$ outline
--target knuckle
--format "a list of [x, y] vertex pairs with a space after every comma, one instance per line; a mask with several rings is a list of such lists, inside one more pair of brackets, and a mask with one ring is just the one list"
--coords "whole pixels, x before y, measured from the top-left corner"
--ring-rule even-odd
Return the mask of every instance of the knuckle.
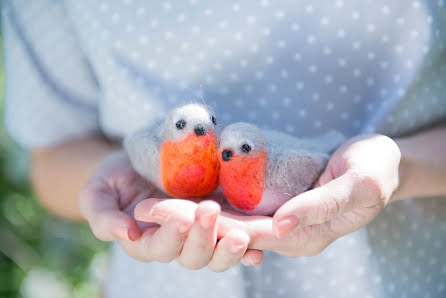
[[179, 257], [179, 253], [173, 252], [168, 252], [162, 251], [164, 252], [154, 251], [152, 250], [150, 254], [153, 259], [158, 262], [163, 263], [169, 263], [173, 261]]
[[154, 261], [152, 259], [145, 256], [141, 256], [136, 254], [134, 254], [127, 252], [128, 255], [133, 259], [137, 261], [146, 263]]
[[96, 238], [100, 240], [105, 242], [112, 241], [111, 237], [108, 235], [107, 234], [104, 229], [104, 225], [103, 220], [101, 216], [98, 216], [94, 218], [89, 220], [88, 222], [92, 232]]
[[319, 244], [312, 247], [307, 251], [303, 254], [304, 256], [309, 257], [316, 256], [320, 254], [324, 251], [327, 246], [328, 245], [323, 245]]
[[133, 246], [126, 246], [121, 245], [128, 256], [129, 256], [133, 259], [140, 262], [152, 262], [153, 260], [151, 257], [146, 254], [141, 254], [137, 248]]
[[369, 190], [373, 195], [375, 197], [381, 198], [385, 197], [382, 185], [382, 183], [377, 179], [368, 175], [365, 175], [363, 178], [363, 183], [367, 186]]
[[319, 209], [318, 216], [319, 222], [322, 223], [327, 221], [331, 219], [332, 218], [337, 217], [342, 211], [342, 206], [338, 199], [334, 197], [330, 196], [324, 200]]
[[352, 180], [353, 185], [359, 185], [361, 184], [363, 180], [364, 174], [363, 174], [356, 170], [349, 170], [348, 175], [349, 173], [350, 177]]
[[193, 216], [186, 218], [182, 223], [182, 224], [184, 227], [188, 227], [190, 229], [194, 225], [195, 221], [195, 217], [191, 217]]
[[208, 268], [212, 271], [216, 273], [222, 273], [228, 270], [230, 268], [225, 267], [215, 266], [209, 266]]
[[103, 237], [102, 233], [99, 232], [96, 228], [92, 227], [91, 228], [93, 234], [97, 239], [101, 241], [105, 241], [105, 237]]
[[158, 262], [163, 263], [168, 263], [172, 262], [175, 258], [176, 257], [168, 256], [159, 256], [157, 259]]
[[198, 262], [194, 262], [188, 261], [184, 259], [181, 259], [181, 262], [179, 259], [179, 263], [184, 267], [189, 270], [195, 271], [203, 269], [207, 264], [202, 263]]
[[[360, 173], [352, 170], [351, 174], [353, 178], [354, 184], [358, 188], [362, 190], [361, 195], [365, 195], [370, 198], [371, 201], [375, 201], [379, 205], [385, 206], [387, 199], [388, 198], [384, 189], [383, 182], [379, 178], [369, 174]], [[365, 188], [366, 192], [363, 192]]]
[[101, 241], [106, 242], [112, 241], [111, 237], [109, 237], [100, 229], [94, 226], [91, 226], [91, 231], [92, 229], [93, 234], [97, 239]]

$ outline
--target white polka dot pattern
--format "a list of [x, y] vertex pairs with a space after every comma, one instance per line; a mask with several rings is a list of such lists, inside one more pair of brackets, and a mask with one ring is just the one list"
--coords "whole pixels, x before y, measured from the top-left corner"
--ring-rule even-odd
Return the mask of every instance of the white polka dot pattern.
[[[135, 124], [134, 119], [150, 119], [154, 103], [159, 99], [177, 99], [167, 101], [167, 106], [183, 101], [195, 100], [199, 85], [203, 86], [205, 98], [221, 115], [225, 123], [247, 119], [264, 127], [270, 127], [301, 134], [314, 134], [335, 126], [350, 136], [362, 131], [373, 131], [379, 125], [373, 116], [386, 108], [382, 102], [400, 102], [408, 91], [418, 70], [423, 67], [423, 58], [431, 48], [432, 25], [429, 21], [431, 9], [427, 3], [408, 7], [403, 1], [390, 3], [386, 1], [357, 3], [351, 1], [328, 5], [323, 3], [295, 4], [284, 1], [260, 3], [256, 1], [241, 2], [227, 2], [210, 5], [199, 1], [181, 6], [163, 2], [152, 3], [149, 8], [139, 1], [92, 5], [84, 1], [70, 2], [77, 25], [94, 62], [107, 94], [101, 119], [104, 128], [110, 135], [119, 136], [146, 123]], [[138, 79], [146, 90], [141, 94], [135, 94], [135, 83]], [[122, 99], [125, 94], [132, 99], [127, 109]], [[113, 38], [100, 38], [104, 32], [114, 31]], [[148, 101], [152, 109], [135, 109], [134, 106], [144, 106]], [[300, 110], [296, 116], [296, 109], [287, 108], [286, 102]], [[240, 112], [256, 110], [255, 115]], [[88, 24], [98, 24], [93, 30]], [[138, 110], [139, 118], [133, 113]], [[223, 114], [227, 109], [232, 112]]]
[[[334, 127], [349, 136], [364, 132], [377, 131], [392, 135], [406, 134], [435, 121], [444, 121], [446, 113], [445, 83], [446, 73], [446, 4], [444, 0], [412, 1], [363, 0], [307, 1], [278, 0], [216, 1], [193, 0], [177, 2], [172, 1], [119, 0], [99, 1], [13, 0], [17, 17], [5, 8], [3, 22], [7, 73], [6, 118], [8, 129], [17, 140], [29, 147], [43, 146], [102, 130], [109, 138], [120, 138], [127, 133], [153, 122], [171, 107], [186, 101], [201, 101], [201, 84], [206, 102], [216, 110], [221, 125], [241, 120], [299, 135], [311, 135]], [[268, 253], [262, 266], [254, 268], [236, 267], [225, 273], [216, 275], [206, 270], [190, 272], [175, 264], [144, 264], [131, 260], [117, 245], [113, 250], [110, 274], [105, 293], [109, 297], [302, 297], [446, 297], [446, 267], [444, 257], [446, 226], [446, 205], [439, 200], [401, 202], [391, 205], [368, 227], [340, 239], [316, 257], [291, 259]], [[81, 98], [78, 106], [93, 106], [95, 113], [75, 108], [65, 101], [75, 95]], [[37, 54], [32, 58], [26, 41]], [[20, 36], [16, 22], [27, 35]]]

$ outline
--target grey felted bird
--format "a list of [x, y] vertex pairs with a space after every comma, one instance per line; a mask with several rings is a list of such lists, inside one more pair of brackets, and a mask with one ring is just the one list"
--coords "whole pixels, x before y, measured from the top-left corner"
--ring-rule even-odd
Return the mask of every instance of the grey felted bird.
[[346, 139], [340, 132], [331, 131], [321, 136], [313, 138], [298, 138], [277, 131], [267, 130], [262, 130], [252, 124], [244, 123], [235, 123], [226, 127], [221, 134], [219, 149], [220, 173], [220, 185], [225, 196], [229, 203], [238, 210], [246, 214], [265, 215], [271, 215], [288, 200], [311, 188], [325, 168], [331, 153]]
[[215, 191], [218, 186], [218, 172], [219, 164], [217, 154], [216, 119], [214, 113], [204, 105], [196, 104], [188, 104], [174, 109], [168, 114], [165, 120], [154, 126], [137, 132], [125, 138], [124, 145], [134, 168], [138, 173], [166, 193], [172, 196], [182, 198], [201, 197], [206, 196]]

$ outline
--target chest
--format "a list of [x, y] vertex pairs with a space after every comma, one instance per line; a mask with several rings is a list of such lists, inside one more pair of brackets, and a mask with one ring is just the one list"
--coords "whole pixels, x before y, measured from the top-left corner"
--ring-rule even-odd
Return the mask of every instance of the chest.
[[222, 124], [241, 120], [255, 123], [262, 127], [279, 129], [288, 133], [308, 135], [335, 128], [349, 135], [357, 133], [388, 98], [401, 97], [408, 88], [427, 50], [432, 27], [427, 6], [421, 3], [418, 7], [408, 6], [405, 1], [338, 1], [328, 4], [324, 1], [301, 2], [297, 1], [244, 1], [239, 3], [190, 1], [181, 3], [137, 0], [100, 2], [82, 1], [68, 1], [78, 30], [103, 88], [101, 108], [101, 124], [109, 135], [121, 136], [155, 120], [155, 115], [162, 114], [170, 107], [186, 101], [198, 101], [202, 92], [207, 103], [215, 108]]

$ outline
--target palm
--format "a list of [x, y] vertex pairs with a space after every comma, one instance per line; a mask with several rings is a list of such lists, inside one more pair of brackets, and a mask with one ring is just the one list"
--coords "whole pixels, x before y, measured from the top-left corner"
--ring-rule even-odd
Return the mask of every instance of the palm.
[[145, 223], [135, 222], [133, 218], [134, 207], [142, 200], [152, 197], [157, 192], [156, 188], [152, 186], [133, 170], [128, 158], [124, 153], [120, 152], [109, 156], [100, 164], [80, 195], [80, 208], [84, 216], [89, 222], [96, 237], [104, 241], [112, 241], [119, 233], [119, 237], [126, 238], [135, 239], [139, 238], [141, 233], [150, 225]]
[[[271, 250], [289, 256], [313, 255], [319, 253], [327, 246], [339, 237], [350, 233], [364, 226], [374, 219], [385, 206], [398, 184], [398, 168], [401, 155], [398, 148], [392, 140], [386, 137], [378, 135], [366, 135], [351, 139], [335, 152], [313, 189], [302, 194], [290, 200], [277, 211], [273, 218], [267, 217], [250, 217], [228, 214], [221, 220], [222, 224], [221, 233], [235, 226], [246, 229], [252, 238], [251, 247], [262, 250]], [[291, 217], [296, 219], [285, 227], [285, 232], [280, 231], [279, 221]]]

